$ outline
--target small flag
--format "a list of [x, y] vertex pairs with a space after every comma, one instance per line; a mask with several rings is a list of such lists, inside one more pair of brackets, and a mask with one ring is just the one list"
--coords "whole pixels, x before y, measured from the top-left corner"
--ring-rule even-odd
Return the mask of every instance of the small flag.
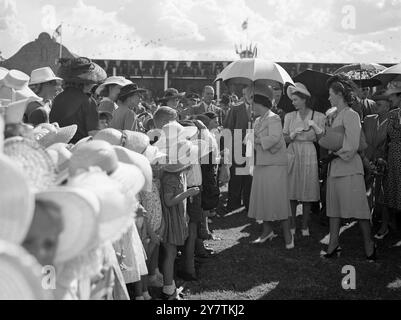
[[55, 30], [53, 33], [53, 39], [57, 39], [57, 38], [61, 37], [62, 33], [62, 24], [60, 24]]
[[241, 25], [243, 31], [246, 30], [247, 30], [248, 26], [248, 19], [246, 20], [242, 23], [242, 27]]

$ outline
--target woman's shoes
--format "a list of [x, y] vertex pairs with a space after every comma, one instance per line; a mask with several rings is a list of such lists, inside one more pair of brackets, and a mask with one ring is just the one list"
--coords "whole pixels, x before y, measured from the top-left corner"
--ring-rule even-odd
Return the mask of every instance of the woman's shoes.
[[173, 294], [169, 295], [167, 294], [162, 291], [160, 298], [162, 300], [181, 300], [181, 298], [178, 293], [176, 289]]
[[383, 233], [379, 233], [379, 232], [374, 235], [374, 238], [378, 240], [383, 240], [389, 233], [389, 229], [388, 229]]
[[271, 233], [264, 238], [259, 237], [259, 238], [252, 242], [252, 244], [262, 244], [269, 240], [270, 241], [271, 241], [278, 236], [274, 233], [274, 231], [271, 232]]
[[328, 252], [322, 255], [322, 258], [324, 258], [328, 259], [338, 257], [336, 258], [340, 257], [342, 250], [343, 249], [339, 246], [338, 246], [330, 253]]
[[290, 244], [286, 244], [286, 249], [289, 250], [293, 249], [295, 248], [294, 239], [294, 235], [292, 235], [292, 240]]
[[374, 244], [374, 248], [373, 252], [370, 256], [366, 256], [367, 261], [370, 262], [376, 262], [377, 258], [376, 256], [377, 250], [377, 246], [375, 242]]

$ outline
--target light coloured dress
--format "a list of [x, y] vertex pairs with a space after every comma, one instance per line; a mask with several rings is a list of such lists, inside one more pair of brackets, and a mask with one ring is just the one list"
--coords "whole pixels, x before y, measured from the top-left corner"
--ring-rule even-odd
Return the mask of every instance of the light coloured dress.
[[[290, 143], [287, 150], [291, 157], [289, 172], [289, 196], [290, 200], [295, 200], [305, 202], [316, 202], [320, 200], [320, 195], [318, 169], [318, 162], [316, 149], [313, 143], [317, 141], [315, 130], [311, 127], [310, 130], [301, 133], [296, 136], [294, 141]], [[283, 133], [288, 135], [292, 132], [299, 128], [305, 129], [309, 129], [308, 121], [313, 119], [316, 124], [323, 130], [325, 126], [325, 115], [319, 112], [310, 110], [305, 119], [303, 120], [298, 111], [288, 113], [285, 117]]]
[[286, 148], [282, 131], [282, 124], [279, 116], [270, 111], [255, 121], [255, 136], [260, 137], [261, 144], [255, 144], [255, 157], [256, 161], [253, 173], [253, 177], [248, 216], [253, 219], [270, 222], [286, 220], [291, 216], [290, 202], [288, 196], [288, 162], [286, 152]]
[[122, 252], [125, 257], [122, 262], [126, 266], [126, 270], [122, 270], [124, 278], [126, 284], [140, 281], [141, 277], [148, 274], [146, 263], [146, 253], [144, 248], [135, 223], [134, 219], [133, 217], [132, 223], [127, 232], [123, 235], [121, 239], [113, 244], [114, 249], [118, 253]]
[[347, 107], [338, 112], [331, 125], [334, 128], [342, 125], [345, 129], [343, 146], [337, 153], [340, 157], [333, 160], [330, 164], [327, 185], [327, 193], [326, 197], [327, 215], [329, 217], [343, 218], [370, 219], [370, 211], [367, 200], [363, 166], [361, 158], [357, 151], [359, 147], [361, 132], [361, 125], [359, 115], [349, 107]]

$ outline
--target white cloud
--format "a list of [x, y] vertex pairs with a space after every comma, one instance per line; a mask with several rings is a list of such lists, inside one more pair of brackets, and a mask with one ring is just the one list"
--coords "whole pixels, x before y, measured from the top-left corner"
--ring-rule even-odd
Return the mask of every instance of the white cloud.
[[[18, 12], [21, 31], [25, 27], [30, 32], [28, 40], [34, 40], [42, 29], [52, 34], [55, 22], [64, 21], [63, 42], [72, 52], [93, 58], [116, 59], [231, 60], [236, 58], [235, 44], [257, 43], [260, 57], [280, 61], [352, 62], [364, 59], [381, 62], [398, 61], [400, 49], [395, 40], [401, 28], [401, 0], [336, 0], [147, 0], [77, 0], [73, 3], [60, 0], [38, 0], [39, 6], [32, 6], [32, 0], [18, 0], [20, 11], [16, 10], [16, 1], [0, 0], [0, 25], [5, 24], [1, 9], [5, 3], [11, 3], [13, 18]], [[345, 30], [341, 28], [342, 8], [346, 3], [356, 7], [357, 28], [353, 30]], [[7, 38], [7, 48], [13, 54], [22, 45]], [[249, 20], [248, 29], [244, 32], [240, 27], [245, 19]], [[46, 21], [43, 29], [39, 24], [42, 20]], [[5, 34], [0, 31], [0, 37]]]
[[13, 46], [18, 48], [26, 42], [28, 38], [27, 32], [24, 24], [19, 18], [17, 4], [15, 0], [0, 0], [0, 50], [5, 57], [13, 53], [12, 48]]

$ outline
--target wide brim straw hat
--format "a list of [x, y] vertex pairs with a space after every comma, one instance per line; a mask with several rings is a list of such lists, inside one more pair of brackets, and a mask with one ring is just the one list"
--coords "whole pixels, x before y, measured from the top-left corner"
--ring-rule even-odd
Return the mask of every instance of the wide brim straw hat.
[[3, 118], [0, 114], [0, 154], [3, 153], [4, 139], [4, 135], [5, 123]]
[[129, 149], [138, 153], [143, 154], [148, 146], [150, 145], [150, 138], [144, 133], [127, 130], [122, 130], [122, 131], [111, 128], [107, 128], [100, 131], [94, 136], [94, 140], [102, 140], [108, 142], [113, 145], [117, 145], [125, 147]]
[[58, 76], [62, 78], [65, 82], [69, 82], [89, 84], [95, 84], [103, 82], [107, 77], [106, 71], [97, 64], [91, 61], [90, 59], [82, 57], [71, 59], [61, 59], [60, 61], [61, 65], [57, 73]]
[[179, 172], [195, 164], [200, 164], [200, 159], [209, 153], [209, 147], [207, 142], [203, 140], [196, 140], [194, 141], [179, 141], [176, 145], [169, 148], [165, 149], [167, 155], [167, 159], [166, 163], [162, 165], [164, 171], [171, 172]]
[[50, 290], [45, 290], [42, 285], [43, 276], [42, 272], [42, 268], [34, 257], [29, 254], [26, 250], [19, 246], [5, 241], [0, 241], [0, 300], [53, 300], [54, 298]]
[[[129, 188], [129, 185], [124, 187], [119, 182], [98, 169], [92, 169], [91, 171], [83, 173], [74, 177], [69, 180], [68, 185], [89, 190], [95, 194], [99, 201], [100, 207], [98, 237], [98, 246], [103, 244], [108, 241], [115, 241], [119, 240], [132, 224], [134, 215], [134, 209], [136, 205], [136, 200], [135, 195], [131, 197], [127, 196], [125, 188]], [[131, 179], [134, 177], [130, 176], [125, 179]], [[131, 185], [135, 183], [133, 181]]]
[[167, 145], [176, 144], [178, 142], [188, 140], [194, 137], [198, 132], [197, 127], [193, 126], [185, 127], [180, 124], [176, 121], [172, 121], [163, 127], [161, 131], [161, 135], [159, 136], [159, 140], [153, 145], [162, 150], [167, 148]]
[[143, 133], [126, 130], [121, 131], [112, 128], [108, 128], [98, 132], [94, 137], [94, 140], [102, 140], [107, 142], [115, 146], [121, 146], [126, 148], [137, 153], [142, 154], [148, 159], [151, 164], [161, 159], [167, 155], [160, 152], [158, 148], [150, 145], [150, 137]]
[[34, 97], [31, 97], [24, 99], [13, 102], [12, 101], [7, 99], [3, 99], [0, 109], [0, 113], [3, 113], [5, 121], [7, 124], [18, 123], [22, 122], [28, 104], [34, 101], [40, 101], [36, 98]]
[[31, 97], [35, 97], [39, 101], [43, 100], [39, 97], [28, 87], [29, 77], [28, 75], [22, 72], [17, 70], [13, 70], [7, 71], [7, 73], [2, 77], [6, 69], [0, 74], [0, 99], [8, 99], [13, 102], [26, 99]]
[[60, 187], [56, 187], [36, 194], [36, 199], [51, 202], [58, 206], [63, 220], [63, 229], [60, 235], [55, 257], [55, 263], [61, 263], [71, 260], [86, 252], [92, 248], [92, 244], [97, 234], [98, 222], [98, 217], [100, 213], [100, 204], [96, 196], [91, 192], [82, 188]]
[[55, 184], [58, 185], [62, 183], [68, 179], [69, 173], [68, 166], [69, 168], [69, 162], [72, 156], [71, 150], [68, 150], [68, 145], [63, 143], [57, 143], [47, 148], [46, 151], [52, 159], [56, 167], [56, 177]]
[[44, 130], [40, 130], [40, 135], [39, 133], [36, 137], [38, 142], [42, 147], [47, 148], [54, 144], [59, 143], [64, 143], [68, 144], [75, 135], [77, 131], [78, 128], [76, 124], [60, 128], [55, 127], [55, 131], [48, 131]]
[[20, 168], [30, 187], [35, 191], [41, 191], [46, 189], [55, 185], [56, 175], [55, 166], [51, 158], [45, 150], [36, 141], [20, 137], [13, 137], [5, 140], [4, 145], [4, 153]]
[[52, 81], [62, 82], [62, 78], [56, 76], [53, 71], [50, 67], [42, 67], [44, 68], [39, 68], [32, 71], [31, 74], [30, 78], [29, 85], [33, 85], [40, 84]]
[[[150, 192], [152, 191], [152, 179], [153, 181], [152, 169], [149, 160], [143, 155], [135, 152], [123, 147], [119, 146], [114, 146], [114, 149], [117, 155], [119, 161], [126, 164], [133, 165], [140, 169], [143, 175], [144, 179], [144, 183], [141, 189], [137, 190], [137, 192], [144, 190]], [[141, 178], [143, 177], [138, 177]]]
[[12, 159], [0, 154], [0, 232], [0, 239], [17, 244], [21, 244], [25, 238], [28, 232], [33, 219], [35, 204], [34, 195], [29, 186], [28, 182], [18, 166], [16, 166]]
[[5, 68], [1, 67], [0, 68], [0, 87], [2, 84], [2, 82], [5, 77], [9, 72], [9, 70]]
[[287, 91], [287, 95], [291, 100], [293, 95], [295, 92], [301, 93], [309, 97], [311, 97], [311, 95], [309, 91], [303, 83], [298, 82], [294, 84], [296, 85], [294, 86], [288, 86]]
[[73, 145], [70, 150], [72, 153], [80, 146], [84, 144], [93, 140], [93, 137], [92, 136], [88, 136], [88, 137], [83, 138]]
[[107, 85], [120, 85], [118, 86], [123, 87], [125, 86], [134, 83], [124, 77], [120, 76], [112, 76], [110, 77], [109, 77], [101, 84], [99, 86], [96, 90], [96, 94], [98, 94], [99, 95]]
[[81, 145], [74, 151], [70, 160], [69, 171], [71, 177], [96, 167], [110, 175], [109, 176], [123, 184], [124, 190], [129, 190], [133, 197], [144, 187], [145, 182], [145, 178], [141, 170], [137, 167], [133, 165], [123, 163], [118, 160], [118, 157], [112, 145], [104, 141], [99, 140], [95, 140]]

